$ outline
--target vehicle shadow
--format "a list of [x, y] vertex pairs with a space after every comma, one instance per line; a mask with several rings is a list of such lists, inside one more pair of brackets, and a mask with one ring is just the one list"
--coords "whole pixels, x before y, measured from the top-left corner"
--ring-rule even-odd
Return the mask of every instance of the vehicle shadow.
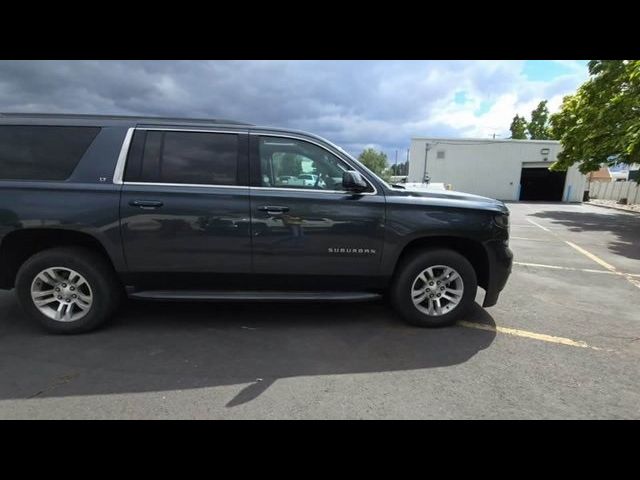
[[574, 232], [610, 232], [617, 237], [616, 241], [609, 242], [608, 248], [612, 253], [632, 259], [640, 259], [640, 216], [633, 213], [620, 212], [594, 213], [579, 211], [542, 211], [528, 215], [532, 217], [543, 218], [567, 227]]
[[[253, 400], [279, 379], [286, 377], [414, 370], [454, 365], [465, 362], [494, 341], [495, 332], [456, 326], [438, 329], [423, 329], [405, 325], [384, 302], [352, 304], [160, 303], [129, 301], [111, 325], [93, 333], [74, 336], [47, 335], [23, 315], [13, 297], [13, 291], [0, 295], [0, 311], [7, 312], [0, 320], [0, 399], [54, 397], [188, 389], [237, 384], [249, 384], [226, 404], [230, 408]], [[476, 304], [466, 320], [495, 325], [490, 314]]]

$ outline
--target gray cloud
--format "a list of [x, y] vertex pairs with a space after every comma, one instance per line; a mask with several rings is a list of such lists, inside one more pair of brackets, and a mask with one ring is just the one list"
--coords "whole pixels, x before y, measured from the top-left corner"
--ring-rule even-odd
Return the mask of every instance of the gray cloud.
[[[430, 121], [434, 113], [452, 102], [455, 92], [463, 90], [480, 97], [493, 98], [514, 90], [514, 85], [522, 83], [521, 64], [517, 62], [415, 61], [5, 61], [0, 63], [0, 111], [10, 111], [161, 115], [227, 118], [253, 123], [298, 128], [322, 135], [356, 153], [369, 144], [375, 146], [392, 156], [395, 149], [400, 149], [399, 159], [403, 157], [413, 135], [463, 136], [468, 132], [456, 126]], [[526, 90], [526, 95], [534, 95], [535, 90]]]

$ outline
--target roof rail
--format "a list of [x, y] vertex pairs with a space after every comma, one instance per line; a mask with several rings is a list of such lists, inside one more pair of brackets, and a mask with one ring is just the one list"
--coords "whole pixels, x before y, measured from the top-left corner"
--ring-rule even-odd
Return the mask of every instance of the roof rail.
[[174, 117], [146, 116], [147, 115], [109, 115], [87, 114], [51, 113], [29, 113], [7, 112], [0, 112], [0, 117], [44, 118], [57, 118], [98, 119], [121, 120], [134, 120], [168, 121], [191, 122], [203, 122], [217, 124], [252, 125], [248, 123], [225, 119]]

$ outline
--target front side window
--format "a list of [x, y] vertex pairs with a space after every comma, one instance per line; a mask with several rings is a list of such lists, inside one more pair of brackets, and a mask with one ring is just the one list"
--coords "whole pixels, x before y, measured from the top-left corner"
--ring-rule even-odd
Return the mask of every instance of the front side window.
[[140, 130], [135, 133], [130, 150], [125, 173], [125, 181], [131, 181], [157, 183], [223, 185], [237, 185], [238, 165], [238, 134], [219, 133]]
[[297, 188], [315, 190], [322, 190], [343, 191], [342, 184], [343, 173], [351, 168], [348, 165], [328, 151], [314, 144], [302, 140], [264, 136], [260, 137], [259, 148], [261, 167], [261, 185], [265, 187], [288, 188]]

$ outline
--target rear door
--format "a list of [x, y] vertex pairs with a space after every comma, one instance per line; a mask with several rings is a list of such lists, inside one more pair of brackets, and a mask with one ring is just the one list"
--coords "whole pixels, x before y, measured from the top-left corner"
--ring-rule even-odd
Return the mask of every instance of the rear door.
[[178, 272], [191, 273], [249, 273], [251, 264], [248, 171], [248, 136], [246, 131], [230, 130], [194, 130], [146, 127], [136, 129], [128, 154], [121, 197], [121, 229], [125, 255], [130, 272], [169, 274]]

